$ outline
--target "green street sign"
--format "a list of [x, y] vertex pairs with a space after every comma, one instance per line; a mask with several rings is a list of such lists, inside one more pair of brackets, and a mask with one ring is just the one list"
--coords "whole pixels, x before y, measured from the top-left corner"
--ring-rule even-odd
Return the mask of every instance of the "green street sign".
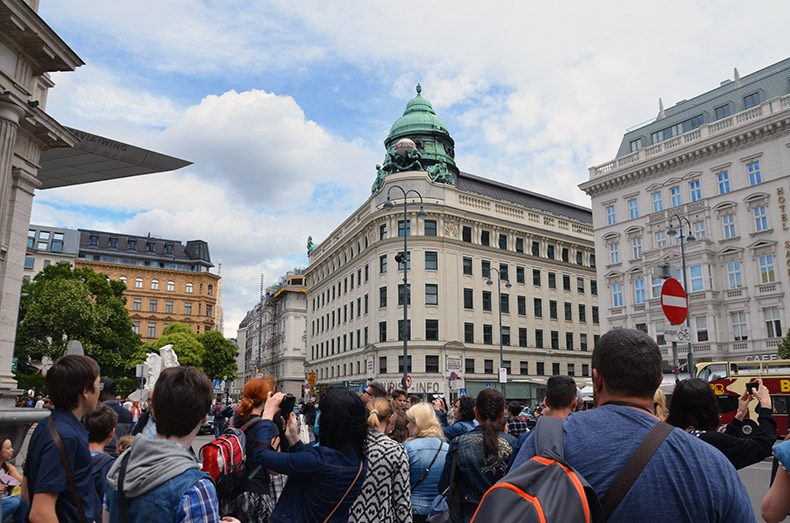
[[11, 368], [11, 372], [15, 372], [17, 371], [18, 363], [18, 359], [17, 357], [13, 357], [12, 360]]
[[344, 388], [348, 388], [349, 384], [349, 381], [343, 381], [343, 386]]

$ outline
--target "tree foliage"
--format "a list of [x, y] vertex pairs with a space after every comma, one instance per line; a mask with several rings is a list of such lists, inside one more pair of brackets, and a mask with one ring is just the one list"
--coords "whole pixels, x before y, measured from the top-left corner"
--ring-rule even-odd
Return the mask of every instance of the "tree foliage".
[[779, 358], [784, 359], [790, 359], [790, 329], [788, 329], [787, 334], [782, 341], [778, 346], [778, 354]]
[[237, 349], [234, 343], [228, 340], [217, 331], [210, 331], [198, 335], [187, 324], [173, 323], [164, 329], [161, 337], [155, 340], [142, 345], [133, 358], [133, 364], [143, 363], [148, 353], [158, 353], [158, 349], [168, 344], [172, 344], [180, 364], [194, 366], [201, 369], [212, 379], [235, 379], [237, 370], [235, 359], [237, 355]]
[[238, 370], [236, 362], [236, 358], [238, 354], [238, 348], [233, 342], [227, 339], [219, 331], [209, 331], [202, 334], [198, 335], [198, 339], [204, 347], [205, 351], [202, 366], [204, 371], [210, 379], [236, 380]]
[[77, 340], [82, 343], [85, 354], [95, 359], [101, 367], [103, 375], [115, 377], [123, 375], [126, 369], [126, 364], [140, 345], [140, 337], [132, 331], [132, 323], [125, 305], [125, 283], [110, 280], [107, 276], [87, 268], [74, 269], [64, 262], [44, 268], [32, 281], [23, 283], [15, 349], [15, 354], [19, 359], [20, 370], [29, 372], [33, 370], [30, 364], [30, 360], [39, 360], [43, 357], [56, 358], [64, 354], [68, 340]]

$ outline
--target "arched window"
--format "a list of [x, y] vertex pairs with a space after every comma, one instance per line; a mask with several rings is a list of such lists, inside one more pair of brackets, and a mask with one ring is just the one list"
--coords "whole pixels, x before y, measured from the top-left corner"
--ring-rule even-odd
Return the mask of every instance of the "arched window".
[[193, 293], [193, 285], [191, 282], [187, 282], [189, 283], [186, 283], [186, 292], [189, 293]]
[[143, 288], [143, 278], [136, 278], [135, 283], [135, 288]]
[[159, 288], [159, 283], [158, 279], [153, 279], [151, 282], [151, 289], [154, 290], [158, 290]]
[[125, 276], [120, 276], [119, 280], [126, 285], [127, 283], [127, 277]]
[[175, 282], [173, 281], [168, 281], [167, 284], [167, 291], [175, 291]]

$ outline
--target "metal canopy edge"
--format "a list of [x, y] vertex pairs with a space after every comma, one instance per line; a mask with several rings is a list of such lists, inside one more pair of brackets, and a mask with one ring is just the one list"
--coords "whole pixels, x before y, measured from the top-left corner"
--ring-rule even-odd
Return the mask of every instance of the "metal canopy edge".
[[188, 161], [138, 147], [77, 129], [66, 127], [80, 141], [71, 148], [63, 147], [42, 151], [38, 176], [42, 183], [41, 189], [45, 189], [68, 186], [176, 170], [192, 164]]

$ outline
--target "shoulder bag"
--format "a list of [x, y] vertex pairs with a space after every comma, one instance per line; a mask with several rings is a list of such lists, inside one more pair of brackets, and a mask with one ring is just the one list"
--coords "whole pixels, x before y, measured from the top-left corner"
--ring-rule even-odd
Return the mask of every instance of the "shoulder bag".
[[87, 523], [87, 519], [85, 513], [82, 501], [71, 465], [68, 459], [64, 445], [55, 425], [54, 416], [51, 414], [47, 421], [50, 434], [59, 452], [68, 480], [72, 496], [80, 518], [80, 523]]
[[411, 490], [414, 491], [423, 481], [427, 476], [431, 468], [441, 451], [444, 443], [440, 440], [440, 444], [438, 449], [429, 465], [425, 470], [421, 477]]

